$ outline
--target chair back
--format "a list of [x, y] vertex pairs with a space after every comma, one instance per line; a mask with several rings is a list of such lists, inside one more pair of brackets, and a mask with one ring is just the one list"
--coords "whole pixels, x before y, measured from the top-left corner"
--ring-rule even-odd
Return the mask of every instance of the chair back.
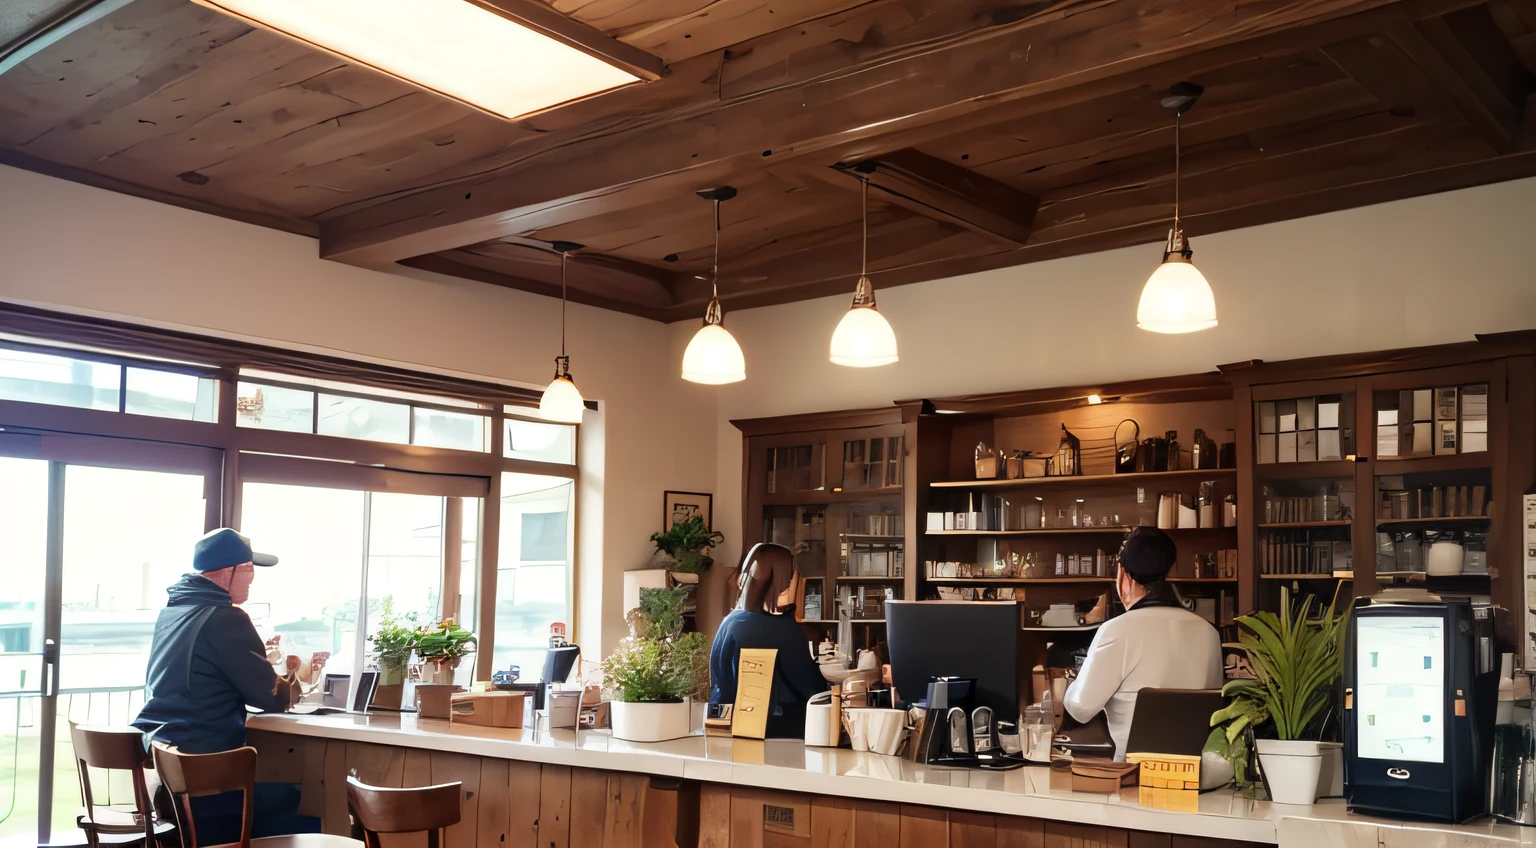
[[[87, 726], [71, 724], [71, 736], [76, 759], [84, 812], [79, 824], [86, 836], [89, 848], [98, 848], [100, 834], [104, 829], [97, 821], [99, 814], [93, 793], [89, 769], [128, 771], [131, 776], [134, 799], [133, 815], [136, 824], [142, 822], [146, 848], [155, 848], [155, 826], [152, 800], [148, 791], [143, 768], [146, 762], [142, 732], [132, 727]], [[120, 828], [111, 828], [111, 832], [121, 832]]]
[[240, 847], [250, 847], [253, 815], [257, 750], [251, 746], [210, 754], [185, 754], [171, 746], [156, 742], [152, 748], [154, 763], [162, 783], [171, 796], [178, 826], [184, 835], [183, 844], [188, 848], [200, 848], [193, 819], [191, 799], [237, 791], [243, 793], [243, 814]]
[[428, 848], [444, 848], [447, 827], [459, 822], [461, 817], [461, 782], [420, 788], [389, 788], [369, 786], [349, 776], [347, 783], [349, 805], [367, 848], [380, 848], [379, 833], [395, 833], [426, 832]]

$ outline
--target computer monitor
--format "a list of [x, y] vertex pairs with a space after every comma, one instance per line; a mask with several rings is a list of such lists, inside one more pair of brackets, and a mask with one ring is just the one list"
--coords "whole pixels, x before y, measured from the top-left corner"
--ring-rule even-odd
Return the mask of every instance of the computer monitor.
[[935, 677], [975, 678], [976, 684], [972, 706], [989, 706], [999, 721], [1017, 721], [1020, 714], [1020, 681], [1028, 677], [1020, 673], [1021, 616], [1017, 602], [901, 601], [886, 601], [887, 634], [892, 682], [899, 697], [909, 705], [925, 698], [928, 684]]

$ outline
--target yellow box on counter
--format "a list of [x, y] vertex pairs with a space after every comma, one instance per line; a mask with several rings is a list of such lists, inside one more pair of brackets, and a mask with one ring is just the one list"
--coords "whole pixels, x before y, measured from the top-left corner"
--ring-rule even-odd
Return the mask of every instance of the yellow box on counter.
[[1200, 756], [1145, 753], [1127, 754], [1126, 761], [1140, 764], [1138, 801], [1142, 806], [1180, 812], [1198, 812]]
[[1198, 792], [1200, 757], [1189, 755], [1141, 753], [1127, 754], [1126, 762], [1140, 764], [1139, 781], [1140, 786], [1162, 789], [1191, 790]]

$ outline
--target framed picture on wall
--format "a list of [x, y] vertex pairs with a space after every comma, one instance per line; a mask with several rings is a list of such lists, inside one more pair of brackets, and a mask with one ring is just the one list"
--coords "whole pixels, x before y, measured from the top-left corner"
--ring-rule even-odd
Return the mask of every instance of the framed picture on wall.
[[669, 531], [674, 525], [682, 521], [686, 521], [696, 516], [702, 516], [707, 530], [712, 528], [712, 495], [705, 493], [664, 491], [664, 509], [663, 532]]

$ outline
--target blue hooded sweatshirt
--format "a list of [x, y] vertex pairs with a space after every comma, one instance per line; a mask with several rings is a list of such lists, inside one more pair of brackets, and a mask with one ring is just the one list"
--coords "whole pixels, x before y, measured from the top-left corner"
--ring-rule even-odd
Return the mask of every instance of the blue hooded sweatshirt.
[[211, 753], [239, 748], [245, 744], [246, 704], [264, 711], [282, 711], [288, 707], [288, 686], [267, 662], [264, 644], [245, 612], [233, 606], [228, 592], [199, 574], [188, 573], [168, 589], [169, 603], [157, 618], [146, 676], [146, 702], [132, 725], [145, 733], [146, 745], [157, 740], [191, 754]]

